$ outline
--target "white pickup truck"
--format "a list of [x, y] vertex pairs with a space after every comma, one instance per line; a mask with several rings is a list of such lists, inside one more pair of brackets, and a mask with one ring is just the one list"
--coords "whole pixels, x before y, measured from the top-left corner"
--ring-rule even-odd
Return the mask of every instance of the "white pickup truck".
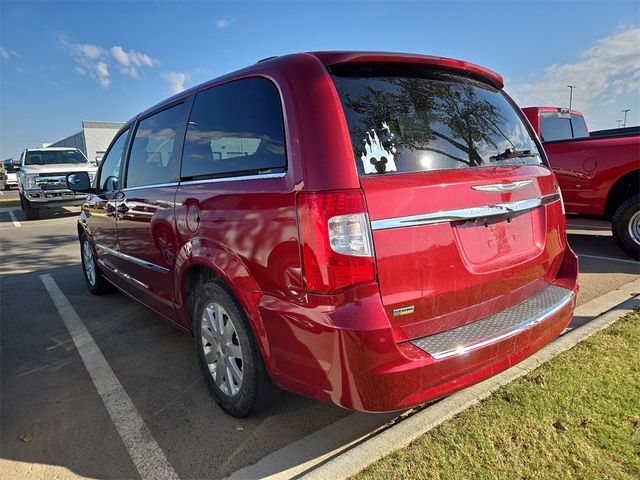
[[40, 208], [74, 205], [82, 205], [86, 197], [86, 194], [77, 194], [67, 188], [66, 175], [73, 172], [87, 171], [92, 182], [97, 171], [97, 167], [88, 161], [86, 157], [76, 148], [51, 148], [26, 149], [21, 156], [18, 177], [18, 183], [21, 206], [28, 220], [39, 219]]

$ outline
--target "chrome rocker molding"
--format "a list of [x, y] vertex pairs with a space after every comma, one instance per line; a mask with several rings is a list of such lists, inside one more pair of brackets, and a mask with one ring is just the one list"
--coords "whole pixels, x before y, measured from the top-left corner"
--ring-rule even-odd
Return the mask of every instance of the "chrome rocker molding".
[[487, 346], [516, 335], [554, 315], [575, 300], [575, 292], [555, 285], [550, 285], [537, 294], [520, 303], [501, 312], [462, 326], [436, 334], [414, 340], [410, 342], [437, 360], [465, 354], [471, 351]]
[[511, 202], [484, 206], [461, 209], [443, 211], [431, 213], [377, 220], [371, 222], [372, 230], [380, 230], [414, 226], [427, 225], [457, 221], [472, 220], [478, 218], [482, 218], [526, 211], [558, 201], [561, 196], [557, 193], [549, 195]]
[[141, 259], [117, 251], [105, 246], [96, 243], [97, 250], [104, 252], [133, 263], [156, 272], [161, 273], [165, 273], [169, 271], [169, 269]]

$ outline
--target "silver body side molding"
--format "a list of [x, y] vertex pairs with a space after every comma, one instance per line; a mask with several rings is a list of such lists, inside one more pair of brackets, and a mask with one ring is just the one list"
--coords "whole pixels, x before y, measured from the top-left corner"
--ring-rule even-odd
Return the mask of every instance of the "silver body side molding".
[[442, 211], [431, 213], [409, 216], [375, 220], [371, 222], [372, 230], [379, 230], [424, 225], [436, 224], [457, 221], [461, 221], [507, 214], [521, 212], [534, 209], [542, 205], [546, 205], [559, 200], [561, 196], [557, 193], [549, 195], [511, 202], [484, 206], [461, 209]]
[[165, 273], [169, 271], [169, 269], [141, 259], [133, 256], [128, 255], [105, 246], [104, 245], [96, 244], [96, 249], [99, 251], [110, 254], [119, 258], [123, 259], [151, 270], [160, 273]]

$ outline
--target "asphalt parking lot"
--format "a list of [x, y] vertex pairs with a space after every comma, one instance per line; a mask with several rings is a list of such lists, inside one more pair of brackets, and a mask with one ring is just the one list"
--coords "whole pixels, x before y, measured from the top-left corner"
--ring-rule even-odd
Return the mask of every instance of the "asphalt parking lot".
[[[94, 298], [87, 292], [82, 274], [75, 225], [78, 208], [50, 210], [40, 220], [27, 222], [20, 210], [0, 212], [1, 312], [1, 389], [2, 393], [0, 471], [12, 472], [11, 477], [57, 477], [135, 478], [139, 475], [116, 428], [40, 276], [50, 275], [80, 318], [172, 468], [180, 478], [223, 478], [310, 434], [341, 420], [340, 430], [309, 455], [325, 454], [338, 443], [352, 441], [365, 431], [386, 423], [393, 415], [357, 414], [287, 393], [278, 404], [254, 418], [239, 420], [224, 414], [210, 397], [197, 365], [192, 338], [180, 332], [141, 305], [119, 293]], [[615, 247], [606, 223], [571, 218], [570, 243], [581, 258], [579, 305], [638, 278], [639, 265], [626, 257]]]

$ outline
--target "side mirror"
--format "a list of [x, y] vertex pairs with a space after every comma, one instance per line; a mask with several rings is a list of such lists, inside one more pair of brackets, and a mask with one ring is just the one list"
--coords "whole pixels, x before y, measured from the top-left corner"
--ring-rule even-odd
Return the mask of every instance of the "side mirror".
[[93, 190], [91, 186], [91, 181], [87, 172], [76, 172], [74, 173], [69, 173], [66, 177], [67, 188], [75, 192], [84, 193], [93, 193]]

